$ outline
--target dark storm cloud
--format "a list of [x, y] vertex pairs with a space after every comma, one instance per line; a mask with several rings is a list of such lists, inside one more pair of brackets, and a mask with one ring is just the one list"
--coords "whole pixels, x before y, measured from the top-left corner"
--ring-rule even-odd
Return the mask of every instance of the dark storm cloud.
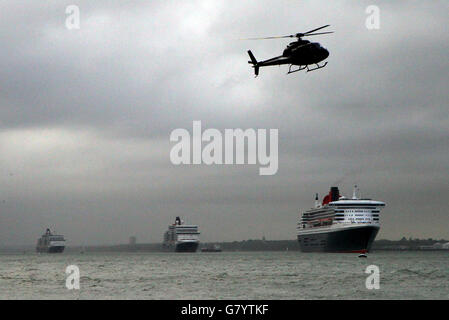
[[[404, 236], [448, 237], [446, 199], [449, 163], [449, 127], [447, 98], [448, 36], [444, 28], [448, 7], [446, 0], [429, 3], [415, 1], [402, 4], [379, 1], [381, 24], [380, 30], [367, 30], [365, 9], [372, 2], [266, 1], [188, 1], [178, 2], [152, 1], [77, 1], [81, 15], [81, 29], [69, 31], [65, 27], [67, 2], [2, 1], [0, 5], [0, 143], [0, 201], [0, 242], [30, 244], [47, 225], [55, 226], [74, 243], [105, 243], [125, 241], [129, 235], [137, 235], [140, 241], [159, 241], [166, 225], [178, 214], [201, 226], [203, 240], [228, 240], [261, 237], [280, 239], [294, 238], [298, 212], [312, 205], [314, 192], [325, 193], [331, 183], [338, 182], [345, 193], [350, 195], [352, 183], [358, 183], [364, 195], [387, 201], [380, 237], [397, 238]], [[201, 120], [204, 128], [279, 128], [279, 172], [273, 177], [259, 177], [256, 166], [174, 167], [169, 160], [169, 134], [175, 128], [191, 129], [193, 120]], [[286, 76], [287, 67], [263, 68], [257, 80], [247, 62], [246, 50], [251, 48], [259, 60], [280, 54], [288, 41], [240, 41], [239, 38], [290, 34], [315, 28], [329, 23], [335, 34], [314, 38], [330, 50], [329, 65], [321, 71]]]

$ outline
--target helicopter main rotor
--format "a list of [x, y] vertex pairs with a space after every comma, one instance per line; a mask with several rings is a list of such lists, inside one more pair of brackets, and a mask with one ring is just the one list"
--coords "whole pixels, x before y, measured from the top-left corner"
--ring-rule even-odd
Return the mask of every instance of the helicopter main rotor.
[[327, 25], [320, 27], [306, 32], [304, 33], [297, 33], [292, 35], [280, 36], [267, 37], [257, 38], [253, 38], [241, 39], [244, 40], [255, 40], [270, 39], [289, 38], [293, 38], [295, 37], [299, 39], [305, 36], [310, 36], [327, 34], [334, 33], [332, 32], [328, 32], [312, 33], [314, 32], [330, 26], [331, 25]]

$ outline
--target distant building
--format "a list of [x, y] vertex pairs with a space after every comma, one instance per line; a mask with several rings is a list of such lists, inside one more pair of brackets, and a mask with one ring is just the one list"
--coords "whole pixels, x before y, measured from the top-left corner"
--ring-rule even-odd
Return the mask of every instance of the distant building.
[[129, 239], [129, 245], [133, 246], [136, 245], [136, 238], [135, 236], [131, 236]]

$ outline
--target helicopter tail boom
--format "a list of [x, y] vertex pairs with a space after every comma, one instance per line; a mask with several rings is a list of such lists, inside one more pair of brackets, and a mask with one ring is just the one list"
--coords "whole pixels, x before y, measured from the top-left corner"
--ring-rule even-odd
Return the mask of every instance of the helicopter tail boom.
[[257, 77], [259, 73], [259, 65], [256, 59], [250, 50], [248, 50], [248, 53], [250, 57], [251, 61], [248, 61], [248, 63], [252, 64], [254, 69], [255, 75]]

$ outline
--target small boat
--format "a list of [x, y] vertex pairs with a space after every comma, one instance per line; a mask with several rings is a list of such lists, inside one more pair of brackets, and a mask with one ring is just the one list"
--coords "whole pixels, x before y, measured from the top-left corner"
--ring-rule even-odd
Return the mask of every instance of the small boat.
[[221, 252], [222, 250], [219, 245], [215, 245], [212, 247], [205, 247], [201, 249], [201, 252]]
[[367, 255], [363, 253], [361, 253], [361, 255], [360, 253], [358, 257], [361, 258], [367, 258]]

